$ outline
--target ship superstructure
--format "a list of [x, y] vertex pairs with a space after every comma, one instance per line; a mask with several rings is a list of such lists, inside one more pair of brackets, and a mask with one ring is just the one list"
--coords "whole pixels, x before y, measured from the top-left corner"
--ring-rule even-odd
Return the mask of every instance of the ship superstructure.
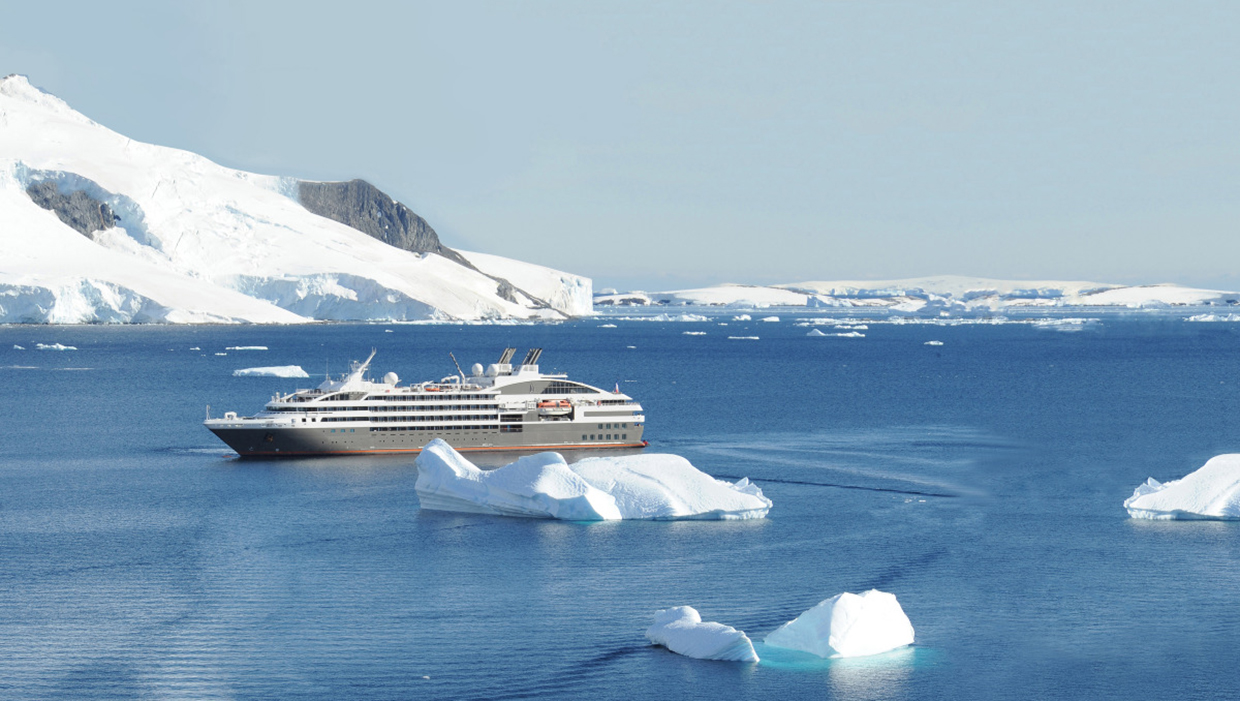
[[642, 438], [645, 417], [641, 405], [618, 389], [608, 391], [568, 379], [566, 375], [541, 373], [538, 364], [542, 349], [532, 348], [518, 365], [510, 363], [517, 349], [506, 347], [498, 362], [485, 367], [475, 363], [468, 375], [458, 367], [458, 374], [434, 381], [402, 385], [396, 373], [388, 372], [378, 383], [366, 377], [375, 352], [337, 379], [328, 378], [316, 388], [275, 395], [255, 416], [242, 417], [230, 411], [221, 418], [207, 418], [204, 425], [243, 457], [418, 452], [432, 439], [441, 437], [459, 451], [488, 451], [637, 448], [647, 445]]

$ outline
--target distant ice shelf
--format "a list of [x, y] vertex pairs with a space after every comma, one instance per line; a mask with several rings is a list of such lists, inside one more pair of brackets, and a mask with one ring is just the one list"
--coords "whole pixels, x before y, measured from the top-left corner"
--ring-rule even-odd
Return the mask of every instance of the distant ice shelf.
[[471, 463], [441, 438], [428, 443], [416, 460], [418, 475], [415, 486], [422, 509], [483, 514], [582, 521], [634, 519], [653, 520], [739, 520], [765, 517], [773, 503], [745, 478], [733, 483], [711, 478], [677, 455], [651, 454], [588, 458], [569, 465], [559, 453], [549, 452], [523, 457], [501, 468], [483, 471]]
[[1180, 479], [1161, 483], [1152, 477], [1135, 489], [1133, 495], [1123, 503], [1132, 518], [1156, 520], [1240, 520], [1240, 454], [1223, 454], [1212, 458], [1200, 468]]

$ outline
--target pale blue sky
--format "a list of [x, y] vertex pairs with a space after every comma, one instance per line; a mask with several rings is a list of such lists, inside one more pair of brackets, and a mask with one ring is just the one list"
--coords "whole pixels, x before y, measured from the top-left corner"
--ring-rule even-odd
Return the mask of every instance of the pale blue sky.
[[591, 276], [597, 287], [664, 289], [728, 281], [759, 283], [944, 274], [1240, 286], [1240, 2], [767, 2], [255, 3], [27, 3], [7, 5], [0, 27], [0, 75], [19, 71], [92, 118], [133, 138], [195, 151], [234, 168], [314, 179], [367, 178], [426, 217], [449, 245], [520, 258]]

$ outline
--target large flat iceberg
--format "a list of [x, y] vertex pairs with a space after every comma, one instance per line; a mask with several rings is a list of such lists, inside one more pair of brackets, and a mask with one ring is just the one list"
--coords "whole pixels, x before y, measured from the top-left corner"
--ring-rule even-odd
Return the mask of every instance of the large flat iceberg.
[[301, 366], [295, 365], [288, 366], [272, 366], [237, 369], [233, 371], [233, 377], [254, 376], [290, 378], [308, 378], [309, 376]]
[[913, 644], [915, 631], [894, 595], [876, 590], [870, 590], [859, 595], [845, 592], [823, 601], [768, 635], [764, 642], [769, 645], [812, 653], [820, 657], [855, 657], [877, 654]]
[[654, 623], [646, 632], [646, 637], [654, 643], [663, 646], [676, 653], [698, 659], [749, 662], [758, 662], [759, 658], [750, 640], [745, 633], [730, 626], [715, 622], [702, 622], [699, 612], [689, 606], [679, 606], [656, 612]]
[[733, 520], [765, 517], [773, 503], [745, 478], [733, 484], [710, 477], [677, 455], [652, 454], [585, 459], [569, 466], [559, 453], [550, 452], [524, 457], [497, 470], [480, 470], [440, 438], [428, 443], [417, 459], [418, 476], [415, 487], [423, 509], [540, 518], [589, 521], [631, 519], [660, 520], [684, 519]]
[[1137, 488], [1124, 504], [1131, 517], [1156, 520], [1240, 520], [1240, 454], [1224, 454], [1212, 458], [1201, 468], [1178, 480], [1161, 483], [1151, 477]]

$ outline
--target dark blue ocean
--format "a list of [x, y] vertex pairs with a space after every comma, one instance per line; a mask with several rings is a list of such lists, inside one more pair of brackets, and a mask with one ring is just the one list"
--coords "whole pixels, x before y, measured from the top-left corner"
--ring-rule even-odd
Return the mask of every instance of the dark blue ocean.
[[[1134, 522], [1121, 504], [1145, 478], [1178, 479], [1218, 453], [1240, 452], [1240, 324], [1110, 318], [1070, 333], [1028, 325], [870, 325], [864, 338], [812, 338], [786, 314], [780, 323], [736, 322], [587, 321], [539, 326], [330, 325], [307, 327], [0, 327], [0, 698], [207, 699], [831, 698], [836, 699], [1235, 698], [1240, 688], [1240, 522]], [[464, 364], [493, 362], [504, 346], [544, 346], [541, 366], [608, 389], [617, 383], [646, 406], [648, 450], [678, 453], [716, 477], [750, 477], [775, 502], [768, 519], [748, 522], [567, 523], [419, 511], [411, 456], [239, 461], [200, 424], [206, 408], [254, 413], [273, 394], [319, 381], [231, 377], [234, 368], [295, 364], [318, 376], [378, 349], [374, 369], [418, 381], [453, 374], [449, 350]], [[692, 604], [705, 618], [740, 627], [756, 640], [826, 597], [871, 588], [896, 593], [917, 632], [915, 648], [871, 658], [820, 662], [763, 648], [760, 665], [698, 661], [650, 645], [643, 636], [656, 609]], [[39, 351], [37, 343], [75, 345], [76, 351]], [[247, 344], [269, 346], [269, 351], [226, 351]]]

